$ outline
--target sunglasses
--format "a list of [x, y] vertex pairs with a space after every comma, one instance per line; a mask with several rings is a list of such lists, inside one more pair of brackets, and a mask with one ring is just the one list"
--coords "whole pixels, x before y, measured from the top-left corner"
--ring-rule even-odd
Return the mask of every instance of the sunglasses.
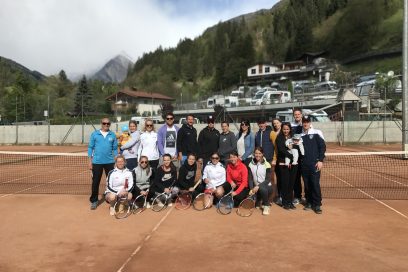
[[219, 157], [211, 157], [211, 159], [215, 160], [219, 160]]
[[166, 120], [174, 120], [174, 118], [173, 118], [169, 117], [171, 118], [166, 118]]
[[140, 161], [140, 164], [147, 164], [149, 162], [147, 161]]
[[250, 126], [248, 124], [242, 123], [241, 122], [241, 126]]
[[147, 127], [153, 127], [153, 125], [152, 124], [148, 124], [148, 125], [145, 126]]
[[111, 125], [111, 123], [109, 122], [102, 122], [102, 125]]

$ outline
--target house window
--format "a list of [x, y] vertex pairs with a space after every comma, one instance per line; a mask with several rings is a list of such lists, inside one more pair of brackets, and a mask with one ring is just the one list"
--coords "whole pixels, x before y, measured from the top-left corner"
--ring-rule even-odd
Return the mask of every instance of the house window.
[[265, 73], [269, 73], [270, 71], [270, 67], [265, 67]]
[[251, 70], [251, 74], [256, 74], [256, 69], [254, 68], [252, 69]]

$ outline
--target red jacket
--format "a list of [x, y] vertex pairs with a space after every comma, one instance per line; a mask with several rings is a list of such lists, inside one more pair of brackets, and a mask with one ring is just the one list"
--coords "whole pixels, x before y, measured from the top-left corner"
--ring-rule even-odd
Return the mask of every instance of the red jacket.
[[227, 173], [226, 177], [227, 181], [231, 184], [233, 181], [238, 187], [235, 191], [236, 195], [237, 194], [241, 193], [243, 189], [248, 187], [248, 170], [245, 164], [238, 160], [236, 165], [232, 165], [230, 162], [227, 166]]

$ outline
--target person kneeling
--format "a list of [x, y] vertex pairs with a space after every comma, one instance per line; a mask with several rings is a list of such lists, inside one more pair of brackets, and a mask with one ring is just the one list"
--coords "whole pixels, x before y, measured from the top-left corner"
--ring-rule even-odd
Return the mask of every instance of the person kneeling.
[[118, 155], [116, 161], [115, 168], [108, 173], [107, 182], [107, 187], [105, 193], [105, 197], [106, 201], [110, 204], [110, 215], [114, 215], [115, 212], [114, 207], [115, 203], [118, 198], [127, 198], [127, 200], [132, 200], [132, 195], [131, 190], [132, 192], [134, 186], [133, 177], [132, 173], [125, 167], [126, 163], [125, 159], [122, 155]]

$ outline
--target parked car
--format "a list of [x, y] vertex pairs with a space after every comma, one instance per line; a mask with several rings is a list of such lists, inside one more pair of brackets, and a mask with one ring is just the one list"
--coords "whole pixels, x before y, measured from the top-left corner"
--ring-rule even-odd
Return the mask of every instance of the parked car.
[[[310, 109], [302, 109], [302, 114], [310, 116], [312, 121], [315, 122], [330, 122], [330, 118], [329, 118], [327, 113], [323, 110], [320, 110], [314, 111]], [[292, 109], [288, 109], [283, 111], [278, 111], [276, 114], [276, 118], [278, 118], [283, 122], [293, 122], [294, 120], [293, 115], [293, 111]]]

